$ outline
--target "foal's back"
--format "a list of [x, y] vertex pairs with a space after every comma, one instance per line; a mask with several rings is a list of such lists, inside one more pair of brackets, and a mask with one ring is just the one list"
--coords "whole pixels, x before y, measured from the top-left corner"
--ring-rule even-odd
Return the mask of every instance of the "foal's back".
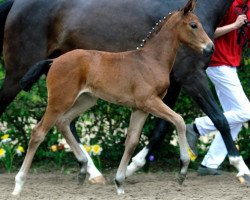
[[[89, 92], [96, 96], [108, 101], [114, 103], [135, 107], [134, 98], [135, 97], [140, 95], [143, 101], [145, 90], [151, 90], [152, 93], [155, 92], [156, 87], [162, 86], [166, 87], [168, 84], [168, 76], [157, 68], [158, 63], [153, 60], [143, 57], [140, 50], [134, 51], [129, 51], [117, 53], [91, 50], [86, 50], [78, 49], [69, 52], [58, 58], [54, 59], [53, 64], [48, 74], [47, 80], [48, 92], [62, 92], [56, 88], [58, 88], [63, 85], [68, 87], [70, 91], [80, 90], [79, 94], [85, 92]], [[150, 66], [155, 66], [153, 71]], [[148, 85], [143, 84], [147, 81]]]

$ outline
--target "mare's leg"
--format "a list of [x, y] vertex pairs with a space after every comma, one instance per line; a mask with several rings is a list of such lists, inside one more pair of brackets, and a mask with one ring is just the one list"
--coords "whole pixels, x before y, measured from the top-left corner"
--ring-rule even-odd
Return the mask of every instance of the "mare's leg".
[[[21, 26], [20, 22], [18, 17], [16, 17], [12, 23], [6, 23], [4, 35], [3, 52], [3, 56], [5, 63], [5, 69], [6, 73], [3, 84], [0, 91], [0, 115], [5, 111], [6, 107], [10, 104], [20, 91], [19, 81], [24, 75], [31, 66], [38, 61], [42, 60], [47, 57], [47, 47], [46, 43], [47, 39], [47, 34], [39, 28], [44, 28], [39, 26], [38, 30], [29, 31], [29, 29], [24, 29], [25, 33], [20, 32], [20, 27], [29, 27], [27, 26]], [[34, 46], [32, 42], [23, 42], [26, 41], [36, 41]]]
[[[223, 113], [215, 101], [211, 92], [209, 89], [207, 79], [205, 79], [205, 72], [200, 70], [195, 72], [191, 77], [185, 80], [186, 81], [183, 85], [183, 89], [189, 93], [198, 104], [211, 120], [216, 128], [220, 133], [227, 149], [230, 163], [239, 171], [238, 176], [243, 176], [249, 173], [249, 170], [244, 161], [237, 150], [233, 140], [228, 122]], [[246, 181], [249, 179], [247, 177]]]
[[[59, 119], [56, 124], [58, 128], [62, 133], [68, 143], [72, 149], [78, 149], [79, 146], [81, 150], [86, 157], [87, 159], [87, 171], [90, 175], [89, 180], [92, 183], [100, 183], [104, 184], [105, 183], [105, 179], [104, 178], [100, 172], [95, 166], [91, 158], [84, 148], [82, 146], [79, 139], [78, 142], [73, 136], [72, 132], [72, 128], [71, 126], [71, 131], [69, 127], [72, 123], [71, 123], [73, 119], [74, 119], [92, 107], [96, 104], [96, 98], [88, 94], [82, 94], [77, 100], [74, 104], [72, 108]], [[80, 163], [80, 170], [78, 178], [79, 184], [83, 184], [86, 175], [85, 170], [85, 163]], [[76, 143], [78, 147], [75, 147]], [[73, 128], [75, 129], [75, 125]]]
[[117, 193], [119, 194], [123, 194], [124, 193], [123, 184], [125, 177], [126, 169], [130, 159], [139, 141], [140, 136], [143, 126], [148, 115], [148, 113], [146, 113], [140, 110], [134, 110], [131, 115], [130, 122], [126, 139], [125, 146], [125, 150], [123, 156], [116, 174], [115, 181], [117, 189]]
[[55, 112], [49, 108], [48, 108], [42, 119], [32, 131], [32, 132], [28, 148], [26, 155], [20, 170], [19, 171], [15, 178], [15, 186], [14, 190], [12, 194], [15, 195], [19, 195], [21, 192], [27, 176], [29, 168], [30, 168], [33, 158], [38, 147], [44, 139], [47, 133], [53, 125], [58, 117], [60, 113]]
[[21, 90], [18, 84], [18, 82], [22, 76], [24, 74], [17, 74], [20, 72], [14, 72], [14, 71], [10, 73], [18, 73], [14, 75], [12, 75], [6, 74], [2, 87], [0, 91], [0, 115], [4, 112], [7, 106], [13, 101], [16, 96], [20, 91]]
[[[169, 132], [171, 128], [171, 124], [163, 119], [158, 118], [157, 117], [156, 122], [154, 129], [150, 135], [149, 138], [149, 142], [137, 155], [132, 158], [132, 161], [128, 167], [126, 173], [126, 177], [130, 176], [135, 172], [144, 166], [146, 162], [146, 159], [150, 153], [154, 150], [158, 149], [162, 144], [167, 133], [169, 133]], [[174, 107], [178, 97], [181, 89], [180, 85], [176, 82], [173, 76], [173, 74], [171, 74], [170, 79], [171, 84], [166, 95], [163, 100], [165, 104], [172, 108]]]
[[188, 167], [190, 160], [190, 158], [188, 152], [189, 147], [187, 142], [186, 135], [186, 127], [183, 118], [172, 110], [165, 104], [163, 102], [159, 97], [152, 97], [151, 99], [147, 100], [146, 105], [146, 111], [157, 117], [159, 117], [165, 120], [170, 122], [174, 125], [176, 126], [177, 131], [179, 140], [180, 152], [180, 156], [181, 166], [179, 178], [179, 182], [181, 185], [186, 176]]

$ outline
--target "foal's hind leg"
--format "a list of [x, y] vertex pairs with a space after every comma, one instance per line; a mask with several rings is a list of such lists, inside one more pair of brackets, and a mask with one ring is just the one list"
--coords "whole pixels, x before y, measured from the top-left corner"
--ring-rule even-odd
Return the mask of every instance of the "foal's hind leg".
[[60, 130], [67, 141], [67, 142], [75, 153], [75, 155], [79, 157], [78, 147], [80, 147], [82, 152], [87, 159], [86, 163], [85, 162], [81, 163], [80, 172], [78, 178], [79, 183], [81, 184], [83, 183], [86, 176], [86, 164], [87, 163], [87, 170], [90, 174], [89, 181], [92, 183], [100, 183], [104, 184], [105, 180], [101, 173], [99, 171], [95, 166], [91, 158], [83, 147], [77, 143], [71, 131], [70, 126], [71, 121], [90, 108], [96, 104], [96, 100], [98, 99], [88, 94], [82, 94], [77, 100], [74, 104], [73, 107], [62, 116], [60, 118], [57, 122], [56, 124], [59, 130]]
[[176, 126], [179, 140], [180, 152], [181, 169], [180, 171], [179, 182], [181, 185], [186, 176], [188, 167], [190, 160], [190, 158], [188, 152], [189, 148], [186, 137], [186, 127], [183, 118], [172, 110], [165, 104], [163, 102], [159, 97], [156, 97], [152, 98], [146, 102], [146, 111], [157, 117], [159, 117], [165, 120], [170, 122]]
[[44, 139], [47, 133], [53, 125], [55, 122], [59, 114], [57, 113], [51, 112], [49, 108], [47, 110], [41, 121], [37, 124], [35, 128], [33, 128], [28, 148], [26, 155], [20, 170], [19, 171], [15, 178], [15, 186], [14, 190], [12, 194], [15, 195], [19, 195], [21, 192], [27, 176], [28, 171], [31, 165], [33, 158], [38, 147]]
[[123, 186], [122, 186], [125, 179], [125, 177], [127, 166], [132, 155], [139, 141], [140, 135], [141, 132], [146, 119], [148, 115], [148, 113], [138, 110], [132, 112], [130, 120], [130, 124], [128, 130], [127, 136], [125, 144], [125, 150], [123, 156], [116, 174], [115, 181], [115, 182], [117, 189], [117, 193], [119, 194], [123, 194], [124, 192]]
[[87, 152], [81, 143], [81, 142], [77, 133], [75, 125], [75, 120], [77, 119], [74, 119], [70, 124], [70, 129], [74, 137], [78, 143], [86, 157], [87, 157], [88, 161], [87, 168], [87, 172], [89, 175], [89, 183], [94, 184], [105, 184], [106, 181], [101, 173], [96, 167], [92, 159]]

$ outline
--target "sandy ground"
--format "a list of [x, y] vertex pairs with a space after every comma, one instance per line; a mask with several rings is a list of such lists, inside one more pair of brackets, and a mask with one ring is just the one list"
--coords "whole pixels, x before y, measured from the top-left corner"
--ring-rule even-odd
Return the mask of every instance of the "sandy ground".
[[14, 185], [14, 178], [15, 174], [0, 174], [0, 200], [18, 199], [29, 200], [33, 199], [70, 200], [70, 199], [77, 200], [86, 200], [84, 199], [93, 200], [104, 199], [111, 200], [127, 199], [150, 200], [156, 199], [161, 200], [204, 200], [250, 200], [250, 186], [240, 184], [235, 177], [235, 173], [225, 173], [220, 176], [209, 176], [203, 177], [197, 176], [195, 172], [189, 172], [188, 177], [182, 186], [179, 186], [175, 179], [176, 175], [174, 172], [141, 173], [138, 173], [131, 177], [126, 181], [125, 190], [126, 194], [121, 196], [117, 196], [113, 180], [115, 172], [104, 173], [107, 180], [107, 185], [92, 185], [86, 182], [81, 186], [77, 185], [76, 174], [71, 174], [67, 175], [57, 172], [51, 173], [34, 173], [30, 174], [21, 197], [15, 198], [10, 195]]

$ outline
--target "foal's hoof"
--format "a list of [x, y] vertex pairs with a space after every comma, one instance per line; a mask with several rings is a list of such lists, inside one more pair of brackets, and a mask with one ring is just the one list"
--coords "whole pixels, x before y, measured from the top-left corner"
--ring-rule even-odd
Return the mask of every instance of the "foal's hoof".
[[86, 177], [86, 173], [79, 173], [78, 176], [78, 183], [79, 185], [83, 185], [84, 182]]
[[117, 188], [117, 195], [121, 195], [125, 194], [125, 192], [123, 188]]
[[117, 194], [120, 195], [126, 194], [125, 193], [124, 189], [122, 185], [119, 181], [115, 180], [113, 181], [115, 181], [115, 185], [117, 190]]
[[237, 178], [241, 184], [246, 184], [250, 185], [250, 174], [245, 174], [242, 176], [237, 177]]
[[104, 177], [102, 176], [97, 176], [97, 177], [90, 179], [89, 178], [89, 183], [92, 184], [101, 184], [105, 185], [106, 183], [106, 181]]
[[12, 194], [12, 196], [18, 197], [22, 196], [20, 194], [20, 192], [13, 191], [11, 194]]
[[181, 186], [184, 181], [186, 177], [186, 174], [179, 174], [177, 179], [179, 184], [180, 184]]

